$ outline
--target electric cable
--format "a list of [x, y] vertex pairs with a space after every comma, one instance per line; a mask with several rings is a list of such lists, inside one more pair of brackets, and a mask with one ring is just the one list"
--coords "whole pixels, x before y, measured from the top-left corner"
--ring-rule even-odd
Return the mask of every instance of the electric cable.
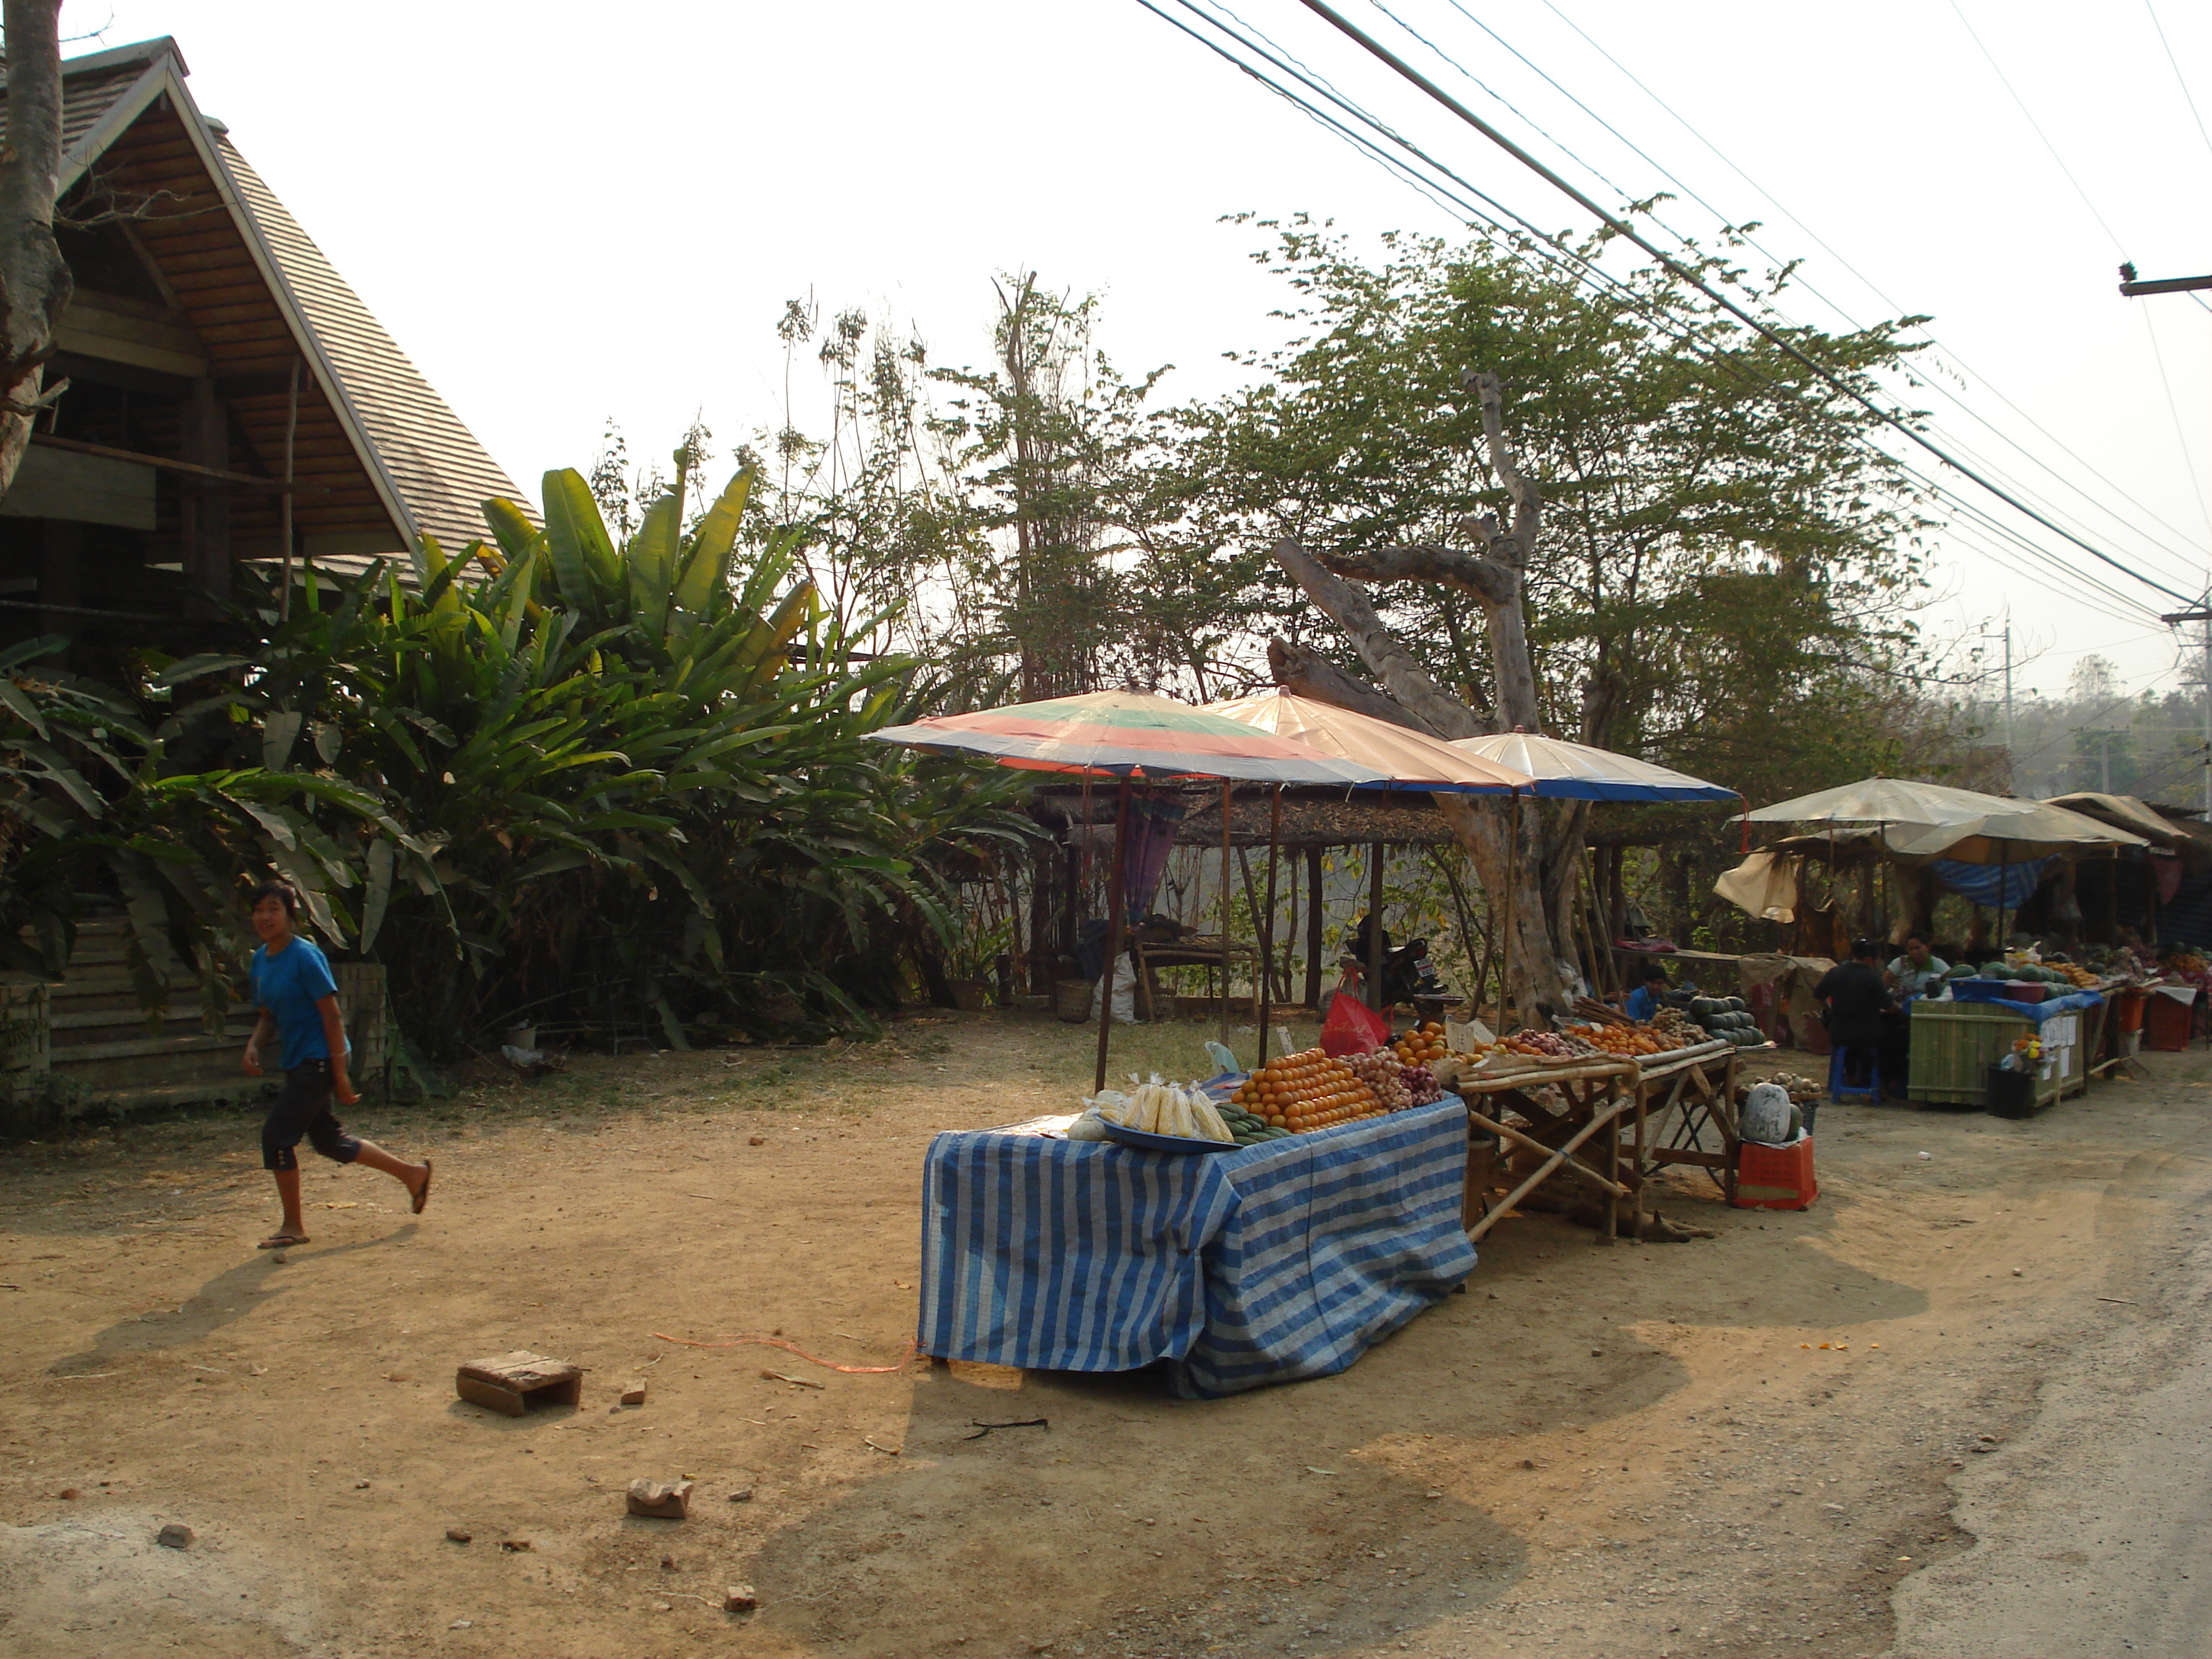
[[[1797, 228], [1808, 240], [1840, 265], [1893, 314], [1904, 315], [1905, 308], [1814, 229], [1715, 144], [1700, 130], [1559, 8], [1555, 0], [1543, 0], [1547, 10], [1632, 86], [1779, 214]], [[2135, 496], [2035, 419], [1988, 377], [1974, 371], [1963, 357], [1924, 328], [1928, 342], [1960, 370], [1974, 377], [1986, 392], [2093, 477], [2157, 524], [2187, 540], [2191, 536]], [[2045, 463], [2038, 463], [2108, 515], [2112, 511]], [[1959, 405], [1974, 420], [1997, 431], [1978, 411], [1962, 403]], [[1688, 187], [1662, 167], [1660, 171], [1686, 191]]]
[[2208, 131], [2205, 122], [2185, 79], [2151, 0], [2144, 0], [2145, 9], [2184, 99], [2209, 153], [2212, 153], [2212, 131]]
[[[1509, 216], [1534, 245], [1523, 252], [1546, 249], [1546, 264], [1562, 264], [1556, 240], [1538, 229], [1533, 223], [1469, 184], [1466, 179], [1395, 132], [1309, 71], [1291, 67], [1283, 56], [1259, 49], [1253, 42], [1202, 11], [1190, 0], [1177, 1], [1206, 24], [1373, 128], [1463, 188], [1493, 211], [1487, 212], [1461, 201], [1462, 209], [1511, 237], [1513, 233], [1494, 216], [1501, 213]], [[2117, 602], [2148, 616], [2148, 609], [2057, 560], [2048, 552], [1974, 509], [1939, 481], [1929, 477], [1897, 458], [1878, 449], [1874, 452], [1887, 465], [1899, 466], [1936, 498], [1960, 510], [1976, 512], [1992, 532], [2009, 538], [2033, 556], [2048, 562], [2062, 579], [2094, 584]], [[1166, 15], [1148, 0], [1138, 0], [1140, 4], [1239, 68], [1241, 71], [1352, 143], [1364, 153], [1380, 161], [1376, 146], [1240, 59], [1218, 44], [1199, 34], [1178, 20]], [[1783, 396], [1791, 395], [1789, 390], [1737, 361], [1735, 354], [1697, 339], [1686, 326], [1645, 311], [1644, 318], [1663, 330], [1673, 328], [1679, 341], [1713, 354], [1713, 358]], [[1638, 305], [1638, 296], [1617, 277], [1579, 256], [1574, 256], [1583, 270], [1568, 272], [1573, 280], [1594, 288], [1593, 277], [1626, 295], [1631, 305]], [[2123, 614], [2087, 598], [2081, 602], [2112, 620], [2130, 625], [2141, 618]], [[2050, 578], [2025, 569], [2017, 562], [2001, 558], [1997, 562], [2008, 572], [2043, 584]], [[1396, 176], [1406, 178], [1406, 168], [1393, 159], [1387, 163]], [[1980, 538], [1959, 538], [1978, 550], [1983, 546]], [[1423, 193], [1434, 202], [1435, 194], [1425, 190]]]
[[[1630, 139], [1601, 114], [1590, 107], [1532, 59], [1467, 7], [1461, 0], [1446, 0], [1452, 9], [1540, 78], [1647, 164], [1655, 169], [1660, 176], [1714, 216], [1724, 234], [1740, 237], [1746, 245], [1755, 249], [1780, 268], [1788, 269], [1788, 264], [1780, 256], [1743, 229], [1732, 225], [1729, 217]], [[1916, 372], [1908, 365], [1900, 365], [1900, 372], [1905, 374], [1908, 383], [1926, 386], [1984, 428], [2001, 441], [2016, 450], [2033, 465], [2039, 467], [2079, 495], [2098, 511], [2105, 514], [2130, 535], [2142, 538], [2160, 552], [2180, 557], [2185, 566], [2193, 571], [2197, 562], [2196, 553], [2180, 554], [2088, 493], [1990, 421], [1944, 383], [1942, 376], [1924, 372]], [[1474, 75], [1458, 59], [1426, 35], [1413, 28], [1380, 0], [1370, 0], [1370, 3], [1422, 43], [1457, 72], [1524, 120], [1528, 119], [1509, 101]], [[1794, 274], [1790, 279], [1841, 318], [1853, 329], [1861, 332], [1866, 331], [1866, 325], [1852, 314], [1851, 310], [1829, 295], [1802, 274]], [[1625, 200], [1632, 199], [1633, 193], [1624, 190], [1601, 172], [1576, 153], [1558, 138], [1531, 121], [1530, 125], [1579, 166], [1605, 184], [1618, 197]], [[2057, 506], [2023, 484], [1977, 458], [1978, 463], [2004, 482], [2008, 486], [2051, 514], [2071, 518], [2071, 514], [2063, 514]], [[1942, 345], [1923, 325], [1919, 329], [1928, 345], [1942, 356], [1950, 356], [1962, 370], [1968, 366]], [[1649, 216], [1688, 248], [1694, 249], [1696, 245], [1685, 234], [1654, 214]], [[2166, 521], [2122, 490], [2123, 498], [2160, 524]], [[1836, 254], [1839, 261], [1871, 289], [1874, 285]], [[1773, 305], [1771, 295], [1762, 302], [1770, 313], [1780, 316], [1779, 308]], [[1954, 447], [1972, 455], [1954, 434], [1946, 440]], [[2078, 463], [2087, 465], [2081, 458], [2061, 443], [2059, 447]], [[1877, 297], [1893, 310], [1898, 309], [1894, 301], [1877, 291]], [[2038, 425], [2037, 430], [2048, 439], [2053, 436]], [[2186, 535], [2176, 526], [2166, 525], [2178, 535]], [[1708, 149], [1714, 149], [1710, 142], [1697, 135]], [[2105, 479], [2109, 487], [2119, 489], [2108, 479]], [[2161, 360], [2158, 366], [2162, 375], [2165, 368]], [[2004, 400], [2019, 413], [2017, 407]], [[1682, 119], [1678, 115], [1674, 118], [1679, 122]], [[1735, 169], [1741, 177], [1741, 169]]]
[[2135, 580], [2188, 605], [2193, 599], [2140, 572], [2041, 514], [1948, 453], [1727, 296], [1721, 294], [1660, 248], [1636, 228], [1615, 216], [1334, 10], [1325, 0], [1300, 0], [1306, 6], [1547, 182], [1612, 231], [1640, 249], [1677, 281], [1691, 288], [1820, 376], [1883, 422], [2027, 517]]

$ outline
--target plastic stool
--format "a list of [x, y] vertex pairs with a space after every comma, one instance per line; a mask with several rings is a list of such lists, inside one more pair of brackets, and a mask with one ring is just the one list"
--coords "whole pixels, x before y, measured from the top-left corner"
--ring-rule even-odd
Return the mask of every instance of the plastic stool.
[[[1838, 1046], [1832, 1050], [1827, 1087], [1829, 1100], [1839, 1103], [1847, 1098], [1862, 1098], [1870, 1104], [1878, 1104], [1883, 1096], [1878, 1051], [1868, 1048]], [[1848, 1057], [1854, 1055], [1864, 1056], [1869, 1080], [1862, 1085], [1850, 1085], [1846, 1083]]]

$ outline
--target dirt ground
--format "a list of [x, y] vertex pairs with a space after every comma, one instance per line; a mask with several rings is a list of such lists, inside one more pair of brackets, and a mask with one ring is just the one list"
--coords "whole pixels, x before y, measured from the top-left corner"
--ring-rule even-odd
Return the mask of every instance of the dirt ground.
[[[434, 1108], [361, 1109], [352, 1127], [438, 1164], [434, 1200], [418, 1219], [387, 1177], [308, 1162], [312, 1243], [280, 1264], [252, 1246], [277, 1218], [250, 1115], [223, 1112], [0, 1151], [0, 1652], [62, 1659], [149, 1650], [213, 1655], [1245, 1655], [1869, 1656], [1910, 1651], [1892, 1604], [1901, 1584], [1979, 1571], [1955, 1516], [2033, 1426], [2047, 1389], [2129, 1343], [2128, 1389], [2156, 1386], [2166, 1315], [2197, 1305], [2212, 1060], [2178, 1054], [2027, 1122], [1899, 1106], [1825, 1109], [1818, 1138], [1821, 1201], [1803, 1214], [1729, 1211], [1686, 1174], [1662, 1207], [1717, 1239], [1611, 1249], [1559, 1218], [1531, 1214], [1492, 1234], [1470, 1285], [1337, 1377], [1207, 1403], [1174, 1401], [1152, 1376], [1097, 1378], [913, 1363], [886, 1375], [838, 1375], [770, 1348], [679, 1346], [757, 1331], [842, 1364], [894, 1365], [915, 1330], [920, 1158], [930, 1134], [1071, 1109], [1090, 1073], [1086, 1033], [1040, 1017], [982, 1015], [906, 1021], [873, 1046], [580, 1059], [560, 1079], [474, 1085]], [[589, 1367], [581, 1407], [505, 1419], [454, 1398], [456, 1364], [519, 1346]], [[626, 1519], [622, 1494], [636, 1476], [697, 1481], [689, 1522]], [[1126, 1063], [1198, 1071], [1203, 1027], [1135, 1032]], [[757, 1615], [720, 1611], [726, 1584], [757, 1586]], [[1042, 1417], [1049, 1425], [981, 1435], [970, 1424]], [[152, 1542], [168, 1521], [198, 1534], [183, 1552]], [[641, 1408], [615, 1403], [631, 1376], [650, 1382]]]

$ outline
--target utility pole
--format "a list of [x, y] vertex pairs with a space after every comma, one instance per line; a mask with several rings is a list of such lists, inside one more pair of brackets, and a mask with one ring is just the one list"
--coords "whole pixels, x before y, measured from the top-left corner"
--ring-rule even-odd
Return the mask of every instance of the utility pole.
[[[2003, 741], [2007, 754], [2008, 787], [2014, 744], [2014, 714], [2011, 642], [2008, 611], [2001, 636], [2003, 643], [2002, 672], [2003, 701]], [[1983, 638], [1996, 637], [1985, 629], [1980, 634]]]
[[[2206, 605], [2160, 618], [2172, 627], [2189, 622], [2199, 624], [2203, 634], [2203, 666], [2200, 687], [2204, 701], [2205, 756], [2203, 784], [2203, 817], [2212, 823], [2212, 582], [2208, 582]], [[2131, 261], [2120, 264], [2120, 294], [2130, 298], [2171, 293], [2212, 289], [2212, 275], [2188, 277], [2142, 280]]]
[[2203, 635], [2203, 667], [2198, 684], [2204, 698], [2205, 744], [2203, 793], [2203, 815], [2208, 823], [2212, 823], [2212, 608], [2199, 607], [2161, 617], [2160, 620], [2173, 627], [2192, 623], [2200, 625]]

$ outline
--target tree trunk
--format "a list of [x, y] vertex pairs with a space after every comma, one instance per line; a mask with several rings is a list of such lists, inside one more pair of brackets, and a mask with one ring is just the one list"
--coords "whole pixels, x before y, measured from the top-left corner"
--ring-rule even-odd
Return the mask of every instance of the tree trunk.
[[4, 32], [8, 94], [4, 140], [0, 142], [0, 495], [11, 486], [28, 446], [33, 420], [67, 385], [43, 387], [44, 366], [53, 351], [53, 332], [71, 297], [72, 280], [52, 233], [52, 222], [62, 148], [63, 99], [58, 33], [59, 0], [4, 0]]
[[[1277, 638], [1269, 644], [1269, 659], [1279, 683], [1294, 692], [1448, 739], [1481, 734], [1475, 714], [1436, 684], [1390, 636], [1365, 592], [1326, 569], [1296, 542], [1285, 539], [1275, 546], [1276, 560], [1341, 629], [1392, 696], [1387, 699], [1309, 651]], [[1499, 802], [1476, 806], [1467, 795], [1440, 794], [1431, 797], [1455, 836], [1474, 862], [1501, 930], [1510, 937], [1510, 973], [1504, 992], [1523, 1018], [1538, 1018], [1540, 1010], [1565, 1012], [1572, 999], [1559, 966], [1565, 934], [1554, 922], [1567, 914], [1553, 899], [1543, 878], [1550, 860], [1542, 812], [1525, 810], [1519, 815], [1522, 844], [1517, 860], [1512, 854], [1514, 816]]]
[[[1540, 730], [1540, 705], [1522, 603], [1526, 570], [1541, 531], [1544, 501], [1538, 485], [1521, 471], [1504, 432], [1502, 386], [1492, 374], [1469, 372], [1462, 383], [1479, 403], [1487, 465], [1512, 504], [1510, 524], [1486, 515], [1461, 526], [1482, 547], [1479, 554], [1437, 546], [1399, 547], [1320, 559], [1288, 537], [1276, 544], [1274, 558], [1347, 638], [1382, 689], [1379, 694], [1314, 654], [1280, 641], [1271, 641], [1269, 655], [1279, 682], [1297, 691], [1450, 740], [1494, 730]], [[1514, 814], [1475, 807], [1465, 796], [1438, 795], [1436, 805], [1475, 866], [1506, 934], [1510, 977], [1502, 988], [1523, 1018], [1566, 1012], [1571, 1005], [1565, 967], [1577, 955], [1577, 872], [1589, 809], [1583, 801]], [[1346, 577], [1363, 582], [1415, 579], [1450, 587], [1473, 596], [1483, 611], [1492, 652], [1496, 707], [1479, 712], [1438, 684], [1388, 629], [1365, 590]]]

